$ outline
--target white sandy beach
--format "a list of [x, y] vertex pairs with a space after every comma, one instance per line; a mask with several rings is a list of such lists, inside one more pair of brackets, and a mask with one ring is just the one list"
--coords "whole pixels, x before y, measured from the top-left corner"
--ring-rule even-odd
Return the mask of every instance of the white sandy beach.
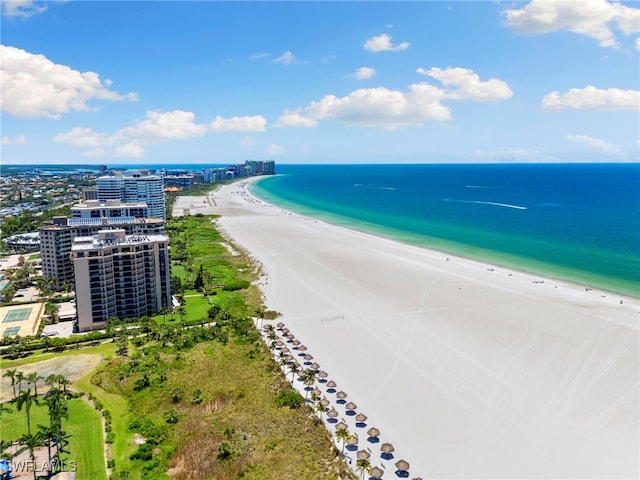
[[[638, 300], [531, 275], [423, 249], [331, 225], [291, 213], [251, 197], [244, 181], [217, 189], [202, 213], [222, 214], [219, 225], [236, 244], [246, 249], [264, 270], [263, 289], [268, 307], [282, 313], [280, 320], [308, 347], [308, 352], [369, 418], [367, 424], [380, 428], [383, 440], [395, 444], [395, 460], [403, 458], [411, 463], [410, 478], [637, 478], [640, 474], [639, 436], [640, 304]], [[366, 435], [359, 431], [360, 447], [371, 448], [371, 465], [381, 465], [379, 446], [365, 442]], [[396, 478], [388, 462], [383, 478]]]

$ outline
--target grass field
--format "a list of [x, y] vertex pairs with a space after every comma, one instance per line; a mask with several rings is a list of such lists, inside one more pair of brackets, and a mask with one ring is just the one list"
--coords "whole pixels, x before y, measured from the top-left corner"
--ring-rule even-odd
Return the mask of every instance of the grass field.
[[[106, 475], [102, 431], [100, 415], [87, 403], [81, 399], [71, 399], [68, 404], [69, 412], [69, 419], [63, 423], [65, 431], [70, 435], [68, 449], [70, 453], [63, 456], [66, 465], [71, 465], [71, 461], [75, 462], [77, 469], [76, 476], [77, 480], [106, 480]], [[0, 437], [3, 441], [15, 440], [27, 432], [26, 416], [24, 411], [18, 412], [13, 405], [11, 413], [3, 413]], [[37, 431], [37, 424], [48, 425], [47, 406], [43, 404], [35, 406], [30, 410], [32, 432]]]

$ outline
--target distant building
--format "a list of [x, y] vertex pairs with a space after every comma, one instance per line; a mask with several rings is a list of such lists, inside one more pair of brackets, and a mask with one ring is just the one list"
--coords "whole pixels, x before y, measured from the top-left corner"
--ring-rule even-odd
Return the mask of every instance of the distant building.
[[17, 234], [9, 237], [7, 237], [3, 240], [7, 247], [14, 250], [20, 251], [31, 252], [38, 251], [40, 247], [39, 235], [38, 232], [30, 232], [28, 233]]
[[94, 200], [98, 200], [97, 193], [97, 188], [98, 187], [95, 186], [91, 187], [86, 187], [82, 189], [82, 201]]
[[123, 229], [101, 230], [96, 235], [75, 238], [71, 251], [74, 266], [76, 290], [76, 301], [79, 331], [87, 331], [104, 328], [109, 319], [115, 317], [123, 319], [156, 314], [163, 309], [171, 306], [171, 292], [169, 246], [169, 238], [164, 235], [127, 235]]
[[194, 185], [194, 174], [186, 174], [170, 175], [166, 175], [164, 178], [164, 186], [174, 186], [182, 188], [188, 188]]
[[97, 196], [99, 201], [118, 200], [124, 203], [135, 203], [142, 202], [147, 204], [149, 217], [166, 219], [165, 209], [164, 182], [162, 177], [154, 175], [144, 175], [137, 173], [129, 176], [119, 175], [98, 177], [96, 181], [97, 189]]

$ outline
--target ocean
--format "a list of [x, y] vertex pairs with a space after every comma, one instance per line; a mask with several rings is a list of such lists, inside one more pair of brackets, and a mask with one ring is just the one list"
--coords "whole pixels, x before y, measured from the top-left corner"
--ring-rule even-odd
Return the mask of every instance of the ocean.
[[395, 239], [407, 243], [577, 283], [640, 298], [640, 164], [477, 164], [355, 165], [276, 165], [279, 175], [262, 179], [251, 186], [252, 193], [264, 200], [296, 212], [343, 226]]

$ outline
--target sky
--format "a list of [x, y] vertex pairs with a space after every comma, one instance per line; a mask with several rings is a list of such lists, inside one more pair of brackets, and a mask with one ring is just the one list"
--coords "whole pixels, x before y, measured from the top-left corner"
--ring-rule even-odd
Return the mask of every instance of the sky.
[[70, 1], [1, 0], [1, 164], [229, 164], [271, 159], [281, 164], [328, 163], [640, 162], [640, 3], [599, 0], [466, 1], [356, 2]]

